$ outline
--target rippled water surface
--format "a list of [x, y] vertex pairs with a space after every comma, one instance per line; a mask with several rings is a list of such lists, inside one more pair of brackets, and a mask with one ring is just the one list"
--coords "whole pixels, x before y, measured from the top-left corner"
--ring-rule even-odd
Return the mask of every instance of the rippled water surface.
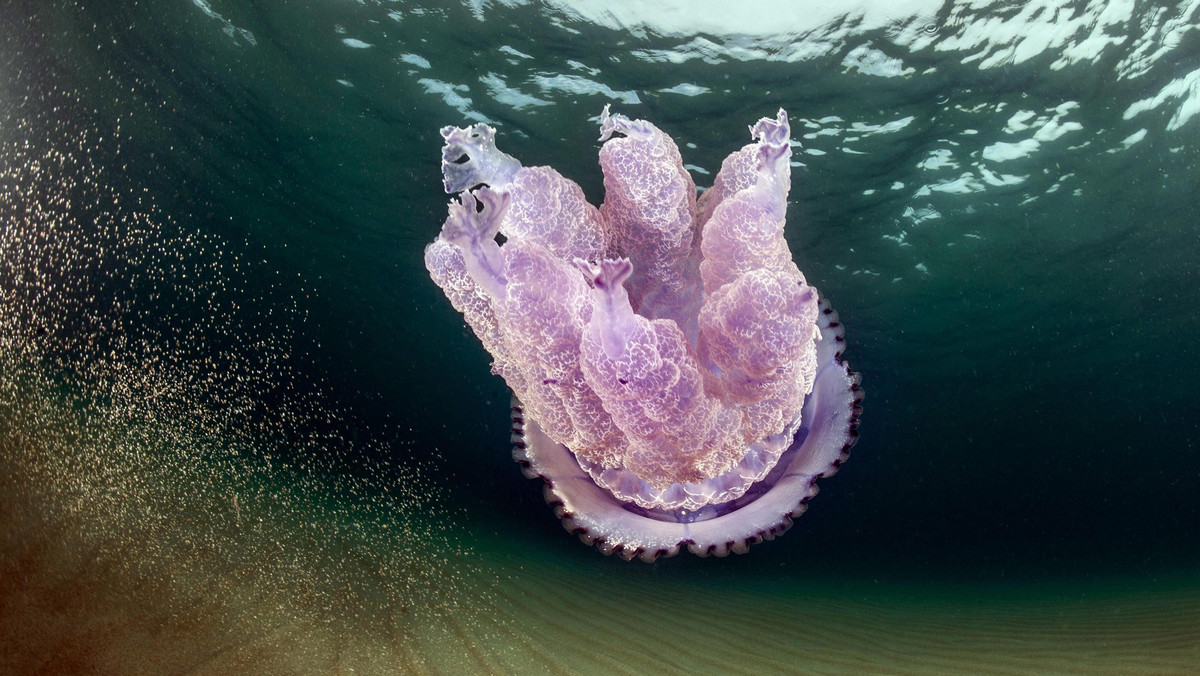
[[[754, 673], [1135, 673], [1186, 673], [1200, 662], [1200, 347], [1200, 223], [1193, 204], [1200, 179], [1200, 2], [936, 2], [750, 3], [451, 2], [182, 0], [103, 2], [0, 0], [0, 673], [635, 673], [707, 670]], [[597, 118], [604, 104], [670, 132], [698, 186], [709, 186], [725, 155], [749, 141], [746, 125], [785, 107], [796, 139], [787, 236], [798, 265], [842, 315], [849, 359], [867, 389], [859, 445], [788, 535], [727, 560], [681, 556], [645, 565], [602, 556], [565, 532], [509, 455], [508, 393], [485, 352], [425, 273], [421, 254], [447, 215], [439, 168], [442, 125], [485, 122], [497, 128], [500, 147], [529, 165], [551, 164], [601, 201]]]

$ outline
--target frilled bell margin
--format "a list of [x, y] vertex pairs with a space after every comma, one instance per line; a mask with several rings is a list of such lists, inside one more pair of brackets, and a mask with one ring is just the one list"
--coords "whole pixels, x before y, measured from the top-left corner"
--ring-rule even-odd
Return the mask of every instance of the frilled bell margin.
[[823, 339], [817, 344], [818, 371], [812, 392], [806, 397], [794, 442], [771, 473], [737, 500], [691, 514], [646, 510], [614, 498], [609, 492], [595, 484], [566, 447], [548, 438], [534, 419], [526, 417], [519, 399], [512, 400], [512, 429], [513, 455], [527, 477], [545, 480], [545, 500], [552, 506], [566, 530], [578, 534], [584, 543], [595, 546], [605, 554], [617, 554], [627, 561], [637, 557], [646, 562], [677, 554], [683, 546], [698, 556], [745, 553], [750, 546], [784, 533], [818, 492], [817, 479], [833, 475], [846, 460], [859, 435], [857, 431], [863, 396], [859, 377], [842, 359], [845, 341], [838, 315], [822, 298], [817, 322]]

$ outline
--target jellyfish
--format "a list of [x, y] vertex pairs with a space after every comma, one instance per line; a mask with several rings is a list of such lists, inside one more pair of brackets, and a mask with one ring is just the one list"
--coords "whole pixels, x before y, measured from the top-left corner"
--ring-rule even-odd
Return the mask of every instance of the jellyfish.
[[726, 157], [711, 187], [700, 196], [672, 138], [649, 122], [611, 113], [607, 105], [600, 116], [600, 161], [606, 198], [598, 208], [589, 203], [578, 185], [548, 166], [527, 167], [495, 146], [495, 129], [485, 124], [443, 128], [442, 174], [446, 193], [456, 194], [439, 235], [425, 250], [426, 269], [493, 358], [492, 369], [512, 389], [512, 454], [528, 477], [544, 480], [546, 498], [565, 528], [604, 553], [648, 562], [686, 550], [701, 556], [740, 553], [787, 530], [817, 492], [817, 479], [836, 473], [856, 441], [863, 394], [859, 377], [842, 358], [845, 343], [838, 315], [797, 267], [784, 237], [791, 164], [790, 126], [784, 109], [750, 127], [752, 142]]

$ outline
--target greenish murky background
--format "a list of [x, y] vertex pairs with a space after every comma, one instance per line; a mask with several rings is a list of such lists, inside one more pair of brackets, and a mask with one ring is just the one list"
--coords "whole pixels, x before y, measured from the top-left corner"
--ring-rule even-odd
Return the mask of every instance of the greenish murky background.
[[[1012, 673], [1098, 673], [1086, 659], [1174, 674], [1200, 662], [1200, 398], [1200, 265], [1195, 193], [1200, 177], [1200, 7], [1194, 3], [859, 3], [836, 11], [803, 3], [707, 3], [660, 11], [629, 3], [171, 0], [121, 3], [0, 1], [0, 539], [0, 672], [161, 673], [161, 668], [269, 673], [630, 672], [656, 668], [805, 673], [827, 663], [853, 674], [972, 670], [1003, 659], [997, 636], [1021, 648]], [[500, 147], [530, 165], [551, 164], [601, 201], [596, 118], [605, 103], [672, 133], [698, 185], [709, 185], [724, 156], [747, 141], [746, 124], [786, 107], [797, 141], [787, 236], [799, 266], [843, 316], [848, 359], [867, 389], [860, 444], [787, 536], [725, 560], [681, 556], [648, 565], [604, 557], [567, 534], [508, 454], [508, 390], [488, 370], [490, 359], [424, 272], [421, 255], [446, 215], [438, 165], [442, 125], [485, 121], [497, 128]], [[935, 639], [960, 632], [959, 649]]]

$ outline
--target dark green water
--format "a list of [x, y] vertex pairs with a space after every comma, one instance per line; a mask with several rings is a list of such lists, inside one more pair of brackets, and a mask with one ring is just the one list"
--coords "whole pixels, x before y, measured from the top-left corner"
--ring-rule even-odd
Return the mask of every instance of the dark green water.
[[[334, 521], [404, 485], [416, 498], [399, 500], [434, 547], [485, 571], [515, 550], [564, 570], [600, 575], [619, 594], [622, 576], [718, 584], [778, 578], [996, 583], [1189, 578], [1200, 571], [1200, 346], [1200, 224], [1194, 205], [1200, 178], [1200, 10], [1187, 3], [1104, 7], [1105, 3], [970, 8], [951, 3], [836, 17], [741, 22], [711, 8], [638, 21], [618, 4], [610, 16], [551, 3], [263, 2], [32, 2], [0, 0], [1, 287], [6, 350], [35, 346], [30, 357], [6, 361], [7, 384], [36, 371], [81, 410], [107, 410], [122, 369], [142, 370], [174, 386], [159, 412], [219, 446], [232, 433], [244, 447], [238, 463], [218, 453], [195, 457], [237, 480], [237, 468], [285, 466], [305, 494], [279, 528]], [[566, 533], [509, 456], [507, 390], [488, 370], [491, 360], [427, 276], [420, 256], [446, 216], [438, 164], [441, 125], [486, 121], [497, 127], [500, 147], [530, 165], [551, 164], [601, 201], [596, 117], [606, 103], [672, 133], [699, 185], [708, 185], [725, 155], [747, 141], [746, 125], [784, 106], [791, 117], [797, 147], [787, 235], [799, 267], [842, 314], [851, 362], [867, 389], [860, 444], [786, 537], [725, 561], [679, 557], [647, 565], [604, 558]], [[17, 389], [8, 386], [6, 433], [19, 435]], [[366, 522], [388, 519], [378, 506]], [[384, 550], [391, 540], [364, 537]]]

